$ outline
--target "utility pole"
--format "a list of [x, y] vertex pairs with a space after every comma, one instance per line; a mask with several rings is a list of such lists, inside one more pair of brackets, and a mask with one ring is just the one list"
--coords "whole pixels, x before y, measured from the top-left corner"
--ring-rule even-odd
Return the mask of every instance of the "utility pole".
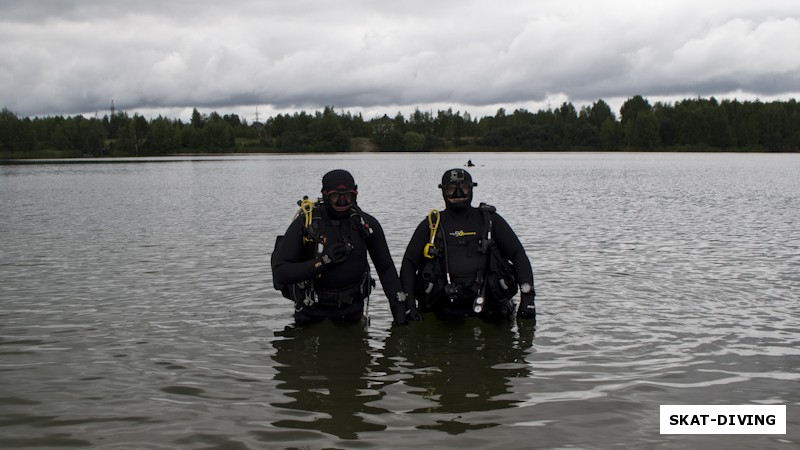
[[256, 107], [255, 118], [255, 123], [252, 125], [258, 130], [259, 142], [263, 144], [265, 140], [264, 137], [264, 127], [262, 123], [260, 122], [259, 117], [258, 107]]

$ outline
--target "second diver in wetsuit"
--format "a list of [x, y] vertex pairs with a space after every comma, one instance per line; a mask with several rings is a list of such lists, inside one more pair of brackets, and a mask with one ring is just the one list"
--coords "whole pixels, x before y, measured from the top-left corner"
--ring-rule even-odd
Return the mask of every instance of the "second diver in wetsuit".
[[535, 320], [536, 315], [533, 271], [530, 262], [520, 241], [508, 223], [490, 206], [482, 203], [479, 207], [471, 206], [474, 184], [470, 174], [461, 168], [445, 171], [440, 186], [446, 207], [444, 211], [433, 210], [417, 227], [403, 257], [400, 276], [403, 287], [419, 305], [419, 310], [423, 312], [433, 311], [436, 316], [443, 319], [475, 316], [487, 319], [508, 319], [512, 317], [516, 307], [512, 297], [519, 291], [520, 301], [517, 318]]

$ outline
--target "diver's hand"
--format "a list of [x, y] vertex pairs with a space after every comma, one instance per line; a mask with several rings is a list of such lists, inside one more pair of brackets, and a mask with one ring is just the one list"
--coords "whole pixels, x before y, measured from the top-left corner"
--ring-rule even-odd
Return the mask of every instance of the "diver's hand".
[[517, 317], [520, 319], [531, 320], [535, 321], [536, 317], [536, 309], [534, 300], [534, 296], [531, 292], [527, 294], [522, 294], [521, 297], [519, 308], [517, 312]]
[[343, 243], [339, 242], [327, 247], [318, 257], [323, 266], [329, 266], [339, 264], [346, 260], [350, 252], [346, 245]]
[[405, 304], [406, 309], [405, 313], [408, 320], [415, 321], [419, 321], [423, 320], [422, 316], [419, 310], [416, 305], [416, 302], [413, 297], [409, 295], [406, 299]]
[[393, 318], [394, 319], [392, 325], [406, 325], [407, 323], [405, 304], [395, 301], [391, 303], [390, 307]]
[[424, 319], [423, 318], [416, 306], [411, 306], [410, 308], [406, 310], [405, 315], [406, 313], [406, 318], [411, 321], [421, 321]]
[[499, 310], [502, 317], [510, 318], [514, 315], [516, 304], [510, 299], [506, 300], [499, 300]]
[[390, 309], [394, 320], [392, 324], [394, 326], [399, 325], [403, 325], [407, 324], [406, 304], [407, 298], [407, 294], [404, 292], [398, 292], [396, 295], [396, 299], [390, 301]]

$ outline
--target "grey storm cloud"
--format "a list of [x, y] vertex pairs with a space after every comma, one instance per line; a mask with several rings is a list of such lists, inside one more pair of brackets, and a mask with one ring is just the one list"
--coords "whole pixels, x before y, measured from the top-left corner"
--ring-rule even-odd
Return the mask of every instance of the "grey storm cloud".
[[75, 114], [105, 109], [112, 99], [129, 109], [165, 110], [198, 107], [226, 109], [264, 105], [276, 109], [336, 107], [355, 110], [453, 104], [465, 108], [492, 105], [536, 104], [555, 97], [578, 104], [637, 95], [680, 99], [701, 96], [795, 97], [800, 90], [800, 3], [781, 1], [688, 1], [652, 2], [630, 1], [484, 1], [330, 2], [320, 0], [215, 2], [206, 0], [165, 2], [146, 0], [135, 2], [88, 0], [27, 2], [0, 0], [0, 105], [22, 115]]

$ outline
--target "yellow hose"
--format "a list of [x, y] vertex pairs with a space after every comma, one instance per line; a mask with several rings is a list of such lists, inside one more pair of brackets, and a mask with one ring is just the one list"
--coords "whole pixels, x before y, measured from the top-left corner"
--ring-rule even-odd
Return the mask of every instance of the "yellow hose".
[[[307, 229], [311, 223], [313, 219], [313, 210], [317, 202], [309, 200], [306, 195], [302, 200], [298, 201], [300, 208], [295, 215], [296, 219], [300, 214], [304, 214], [304, 228]], [[303, 239], [305, 243], [313, 242], [313, 238], [304, 235]]]
[[[434, 245], [435, 236], [440, 222], [440, 214], [438, 210], [432, 209], [428, 215], [428, 221], [430, 232], [430, 241], [425, 246], [423, 252], [424, 257], [430, 259], [435, 258], [436, 249]], [[435, 214], [435, 222], [433, 217]]]

